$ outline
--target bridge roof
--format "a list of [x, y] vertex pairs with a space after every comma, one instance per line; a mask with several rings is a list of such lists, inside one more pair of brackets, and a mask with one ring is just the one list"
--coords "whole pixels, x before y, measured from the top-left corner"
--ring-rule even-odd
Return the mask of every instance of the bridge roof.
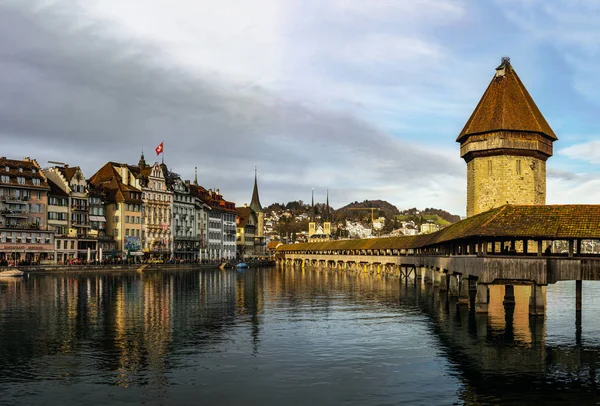
[[476, 238], [503, 239], [515, 238], [544, 239], [600, 239], [600, 205], [563, 205], [529, 206], [504, 205], [453, 224], [437, 232], [423, 235], [350, 240], [340, 240], [323, 242], [283, 245], [277, 248], [281, 251], [352, 250], [402, 249], [421, 248], [446, 242]]

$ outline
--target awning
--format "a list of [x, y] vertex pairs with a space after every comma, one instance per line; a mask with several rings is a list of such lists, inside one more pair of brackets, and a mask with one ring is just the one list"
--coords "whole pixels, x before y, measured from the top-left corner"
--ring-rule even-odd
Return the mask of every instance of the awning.
[[106, 218], [103, 216], [98, 216], [90, 215], [89, 218], [90, 221], [102, 222], [106, 222]]

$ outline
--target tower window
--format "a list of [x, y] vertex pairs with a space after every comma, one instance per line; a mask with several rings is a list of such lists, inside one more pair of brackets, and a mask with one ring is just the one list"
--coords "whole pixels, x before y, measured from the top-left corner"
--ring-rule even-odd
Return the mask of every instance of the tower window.
[[521, 165], [521, 160], [517, 160], [516, 163], [516, 171], [517, 175], [521, 175], [522, 174]]
[[492, 162], [490, 159], [488, 162], [488, 175], [492, 175]]

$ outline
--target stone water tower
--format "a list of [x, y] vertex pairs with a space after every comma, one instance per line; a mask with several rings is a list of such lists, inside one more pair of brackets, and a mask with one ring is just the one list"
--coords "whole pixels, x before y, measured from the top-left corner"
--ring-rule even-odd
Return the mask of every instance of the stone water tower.
[[516, 73], [510, 63], [510, 59], [505, 57], [497, 68], [493, 79], [457, 139], [461, 146], [460, 151], [467, 164], [467, 218], [480, 213], [505, 204], [532, 205], [544, 205], [546, 201], [546, 160], [552, 155], [553, 143], [557, 138]]

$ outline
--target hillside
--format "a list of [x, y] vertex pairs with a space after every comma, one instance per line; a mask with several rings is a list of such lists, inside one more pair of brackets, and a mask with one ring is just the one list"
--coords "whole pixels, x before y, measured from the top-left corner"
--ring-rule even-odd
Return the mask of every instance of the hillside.
[[[356, 220], [366, 218], [371, 219], [371, 211], [367, 208], [375, 208], [374, 213], [373, 212], [375, 218], [382, 217], [390, 218], [400, 213], [396, 206], [384, 200], [366, 200], [364, 201], [351, 203], [339, 209], [334, 211], [334, 218], [339, 219], [352, 219]], [[366, 209], [364, 210], [354, 210], [356, 209]]]
[[460, 221], [460, 216], [452, 214], [444, 210], [432, 208], [427, 208], [423, 210], [419, 210], [415, 208], [412, 208], [401, 211], [395, 218], [400, 221], [412, 221], [419, 225], [430, 220], [441, 226], [445, 226]]

